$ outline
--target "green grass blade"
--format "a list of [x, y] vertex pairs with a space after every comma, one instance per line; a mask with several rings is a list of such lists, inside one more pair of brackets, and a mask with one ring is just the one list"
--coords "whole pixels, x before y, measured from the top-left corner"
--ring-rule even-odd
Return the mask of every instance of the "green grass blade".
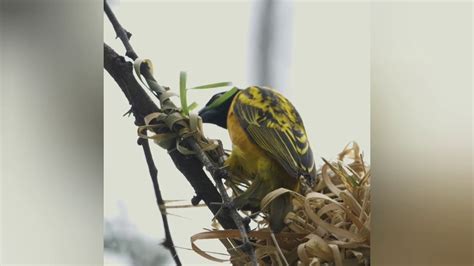
[[222, 95], [210, 105], [207, 108], [211, 109], [216, 107], [222, 104], [223, 103], [233, 95], [238, 89], [237, 87], [233, 87], [232, 89], [226, 92]]
[[188, 106], [188, 111], [191, 111], [197, 107], [199, 105], [195, 102], [194, 102]]
[[232, 82], [217, 82], [219, 83], [214, 83], [200, 86], [189, 88], [192, 89], [205, 89], [216, 88], [230, 86], [232, 85]]
[[187, 76], [186, 72], [182, 71], [180, 73], [180, 97], [182, 112], [184, 115], [188, 115], [189, 113], [187, 101], [187, 95], [186, 84]]

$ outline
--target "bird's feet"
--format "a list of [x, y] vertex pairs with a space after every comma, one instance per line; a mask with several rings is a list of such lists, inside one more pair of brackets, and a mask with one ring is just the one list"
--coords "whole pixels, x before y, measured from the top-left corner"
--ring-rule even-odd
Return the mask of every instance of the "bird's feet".
[[228, 166], [224, 165], [222, 166], [216, 167], [210, 170], [214, 173], [211, 174], [216, 178], [220, 180], [224, 179], [225, 181], [228, 177], [229, 179], [229, 170]]
[[251, 198], [247, 196], [244, 191], [244, 193], [240, 195], [233, 199], [233, 203], [236, 208], [243, 211], [249, 211], [253, 213], [261, 211], [260, 210], [260, 201], [254, 198]]

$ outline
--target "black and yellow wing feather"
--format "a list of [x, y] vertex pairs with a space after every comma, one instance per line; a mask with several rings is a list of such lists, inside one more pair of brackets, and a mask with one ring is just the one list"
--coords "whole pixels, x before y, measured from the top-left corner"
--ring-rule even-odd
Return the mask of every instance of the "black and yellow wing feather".
[[314, 182], [316, 173], [313, 155], [302, 120], [300, 116], [292, 104], [281, 94], [273, 90], [260, 87], [249, 87], [238, 94], [233, 105], [233, 110], [241, 126], [248, 135], [251, 140], [268, 153], [283, 166], [290, 176], [297, 178], [303, 176], [309, 181]]

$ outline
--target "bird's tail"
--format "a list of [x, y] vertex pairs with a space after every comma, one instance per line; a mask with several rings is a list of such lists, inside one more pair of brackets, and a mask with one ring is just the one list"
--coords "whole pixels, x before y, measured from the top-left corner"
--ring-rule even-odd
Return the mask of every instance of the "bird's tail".
[[312, 170], [309, 174], [305, 174], [304, 177], [306, 181], [310, 188], [313, 188], [317, 182], [317, 171], [315, 165]]

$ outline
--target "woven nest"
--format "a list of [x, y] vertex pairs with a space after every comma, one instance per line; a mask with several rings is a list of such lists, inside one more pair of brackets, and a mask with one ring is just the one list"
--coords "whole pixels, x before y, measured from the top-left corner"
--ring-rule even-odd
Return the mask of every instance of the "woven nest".
[[[318, 182], [313, 189], [307, 189], [306, 193], [302, 194], [282, 188], [270, 192], [261, 202], [262, 212], [252, 219], [257, 224], [255, 229], [248, 233], [253, 242], [259, 265], [280, 265], [369, 265], [370, 255], [370, 175], [369, 167], [365, 164], [358, 143], [353, 142], [348, 144], [335, 160], [329, 162], [323, 158], [325, 163], [318, 174]], [[246, 253], [237, 248], [238, 244], [236, 240], [240, 237], [239, 230], [219, 230], [219, 224], [214, 220], [213, 229], [208, 231], [197, 234], [191, 237], [193, 250], [207, 259], [218, 262], [230, 262], [235, 265], [247, 265], [250, 261]], [[272, 200], [285, 193], [290, 193], [292, 197], [293, 209], [285, 218], [286, 227], [280, 233], [272, 234], [268, 226], [266, 208]], [[194, 242], [205, 239], [219, 239], [227, 249], [229, 257], [225, 259], [216, 257], [214, 253], [201, 250]], [[236, 179], [227, 182], [228, 189], [238, 195], [248, 185], [248, 181]]]

